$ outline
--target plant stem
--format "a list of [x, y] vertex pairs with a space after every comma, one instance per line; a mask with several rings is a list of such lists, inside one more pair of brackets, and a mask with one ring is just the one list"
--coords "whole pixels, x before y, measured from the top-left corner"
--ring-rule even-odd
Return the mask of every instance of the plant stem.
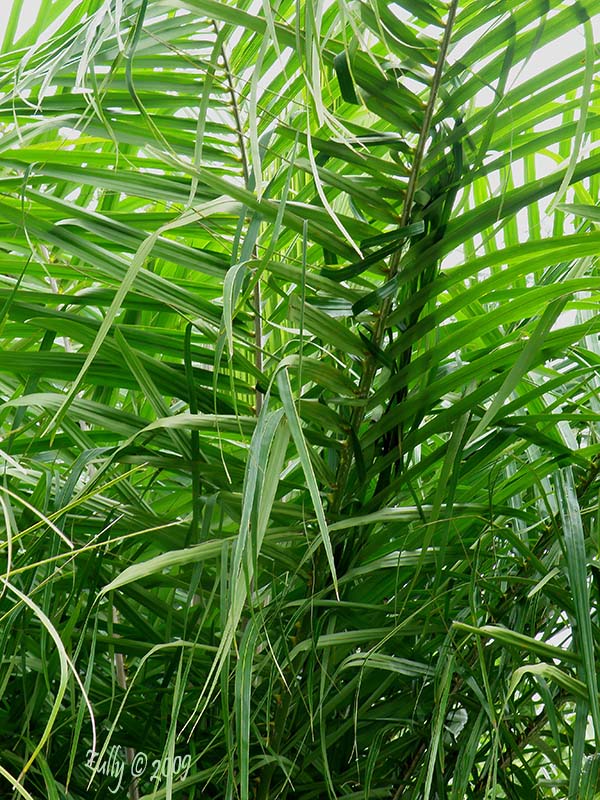
[[[117, 682], [120, 688], [125, 692], [127, 691], [127, 673], [124, 661], [124, 657], [122, 653], [115, 653], [115, 666]], [[130, 785], [128, 793], [130, 800], [139, 800], [139, 793], [137, 785], [137, 779], [134, 779]], [[135, 753], [134, 749], [130, 747], [125, 747], [125, 755], [127, 764], [131, 765], [135, 757]], [[120, 619], [118, 611], [113, 605], [113, 619], [114, 623], [118, 623]]]
[[[400, 226], [403, 227], [409, 224], [418, 179], [439, 90], [457, 8], [458, 0], [452, 0], [434, 74], [429, 98], [425, 111], [406, 192]], [[339, 513], [344, 499], [345, 491], [353, 459], [351, 441], [348, 439], [342, 452], [336, 477], [336, 486], [331, 508], [332, 513]], [[378, 365], [375, 355], [369, 353], [364, 361], [358, 392], [358, 397], [364, 400], [368, 397]], [[381, 347], [387, 324], [388, 317], [393, 306], [393, 298], [386, 298], [382, 303], [373, 334], [372, 341], [374, 345], [373, 352], [377, 352]], [[364, 405], [356, 405], [353, 411], [349, 426], [358, 435], [365, 414]], [[389, 268], [389, 280], [393, 279], [398, 271], [402, 254], [402, 246], [391, 256]]]
[[[250, 173], [240, 114], [232, 79], [229, 62], [223, 45], [221, 52], [225, 69], [227, 83], [237, 135], [245, 187], [249, 188]], [[261, 299], [260, 280], [256, 281], [253, 294], [253, 301], [255, 309], [254, 320], [254, 351], [255, 365], [258, 371], [262, 373], [263, 365], [263, 357], [262, 352], [263, 336], [261, 310]], [[255, 392], [255, 410], [258, 417], [261, 409], [263, 396], [257, 384]], [[254, 248], [254, 258], [258, 256]]]

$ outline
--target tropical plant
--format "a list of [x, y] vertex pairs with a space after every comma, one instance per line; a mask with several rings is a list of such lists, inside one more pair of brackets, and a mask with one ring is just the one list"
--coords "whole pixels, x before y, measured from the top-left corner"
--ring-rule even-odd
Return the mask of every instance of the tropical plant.
[[598, 788], [600, 717], [596, 658], [600, 646], [599, 397], [598, 288], [600, 156], [596, 143], [600, 106], [592, 0], [565, 2], [443, 0], [153, 0], [8, 1], [0, 63], [0, 418], [1, 422], [0, 777], [2, 797], [74, 799], [118, 796], [168, 798], [595, 798]]

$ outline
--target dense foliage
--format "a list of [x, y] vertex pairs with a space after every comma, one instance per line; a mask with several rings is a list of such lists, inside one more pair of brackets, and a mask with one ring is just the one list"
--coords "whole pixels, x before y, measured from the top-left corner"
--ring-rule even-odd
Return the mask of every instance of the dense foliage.
[[0, 794], [17, 798], [395, 798], [592, 798], [596, 796], [600, 718], [597, 672], [600, 603], [598, 270], [600, 162], [597, 133], [600, 108], [592, 1], [468, 0], [79, 0], [12, 0], [0, 56], [0, 571]]

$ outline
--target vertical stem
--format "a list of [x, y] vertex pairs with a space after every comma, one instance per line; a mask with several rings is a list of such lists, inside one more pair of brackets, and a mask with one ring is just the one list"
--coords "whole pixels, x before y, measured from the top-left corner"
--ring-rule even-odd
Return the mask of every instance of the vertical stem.
[[[237, 135], [245, 187], [249, 188], [250, 173], [240, 115], [228, 59], [223, 45], [221, 52], [225, 69], [227, 83]], [[255, 309], [254, 324], [255, 365], [262, 374], [263, 364], [263, 356], [262, 352], [263, 336], [261, 309], [261, 296], [260, 283], [258, 279], [253, 292], [253, 301]], [[257, 417], [261, 410], [263, 395], [257, 384], [255, 392], [255, 408]], [[257, 257], [256, 247], [253, 256]]]
[[[449, 9], [448, 16], [434, 74], [429, 98], [425, 112], [409, 178], [400, 225], [404, 227], [409, 223], [418, 179], [436, 103], [459, 0], [452, 0]], [[336, 487], [331, 509], [333, 513], [338, 513], [344, 498], [344, 494], [352, 463], [352, 446], [348, 438], [342, 451], [336, 478]], [[387, 320], [393, 305], [393, 298], [385, 298], [382, 303], [373, 334], [374, 352], [380, 349], [387, 325]], [[358, 394], [359, 398], [366, 399], [371, 388], [377, 368], [377, 362], [374, 356], [370, 354], [364, 359]], [[350, 422], [350, 426], [357, 435], [364, 418], [364, 405], [354, 407]], [[393, 278], [398, 272], [402, 251], [402, 247], [391, 256], [389, 270], [389, 279]]]
[[[254, 304], [255, 308], [254, 325], [255, 349], [255, 364], [260, 373], [262, 373], [263, 367], [263, 358], [262, 347], [263, 341], [262, 322], [261, 295], [260, 280], [257, 280], [254, 289]], [[263, 397], [261, 392], [257, 385], [255, 392], [255, 401], [256, 415], [259, 416], [262, 406], [262, 401]]]
[[[121, 689], [125, 692], [127, 691], [127, 673], [123, 654], [117, 652], [115, 655], [115, 666], [117, 682]], [[134, 779], [130, 785], [129, 790], [129, 796], [130, 800], [139, 800], [139, 793], [137, 785], [137, 779]], [[125, 747], [125, 755], [127, 764], [131, 765], [135, 756], [134, 748], [129, 747]], [[119, 620], [118, 610], [113, 605], [113, 622], [118, 624]]]

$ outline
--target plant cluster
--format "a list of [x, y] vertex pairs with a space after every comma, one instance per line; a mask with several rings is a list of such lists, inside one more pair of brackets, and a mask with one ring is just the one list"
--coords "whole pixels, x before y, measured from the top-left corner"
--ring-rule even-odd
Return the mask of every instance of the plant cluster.
[[435, 800], [596, 797], [600, 728], [596, 652], [600, 646], [599, 399], [599, 98], [593, 2], [437, 0], [40, 0], [12, 0], [0, 56], [0, 796], [79, 800], [112, 796], [118, 762], [128, 776], [143, 753], [160, 765], [119, 790], [133, 798], [379, 798]]

